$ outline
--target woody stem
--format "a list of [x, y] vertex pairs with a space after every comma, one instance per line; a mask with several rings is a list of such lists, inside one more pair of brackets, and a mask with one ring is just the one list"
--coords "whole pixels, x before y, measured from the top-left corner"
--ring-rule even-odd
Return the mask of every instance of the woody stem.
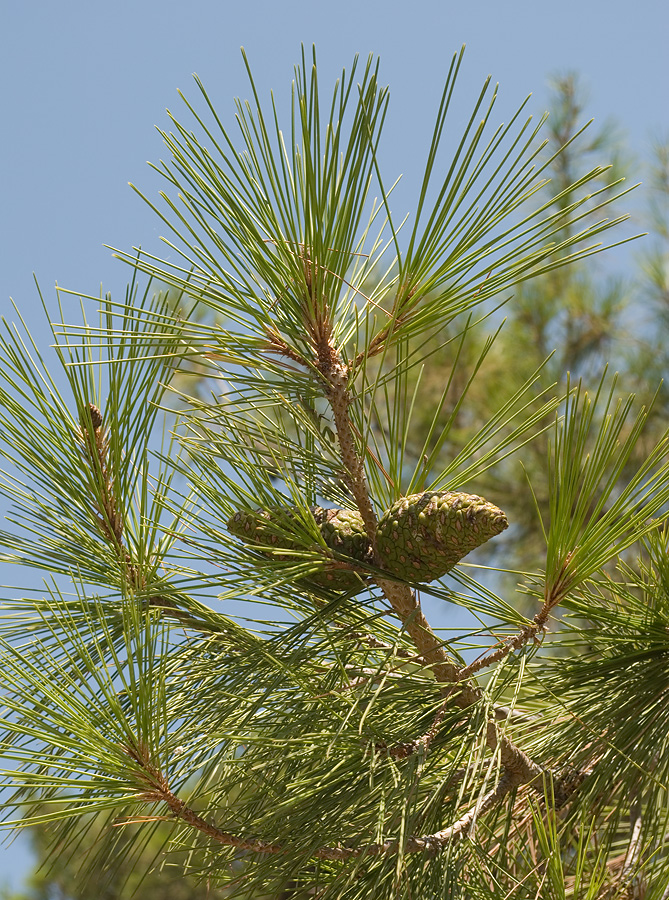
[[[341, 457], [346, 471], [348, 483], [362, 517], [367, 534], [373, 549], [375, 565], [383, 570], [383, 561], [379, 556], [376, 539], [377, 519], [371, 502], [362, 459], [357, 449], [349, 416], [351, 397], [348, 381], [349, 371], [339, 355], [329, 341], [319, 346], [319, 369], [327, 385], [327, 396], [332, 409], [339, 443]], [[444, 692], [453, 694], [454, 701], [462, 710], [472, 707], [482, 698], [479, 689], [461, 680], [458, 668], [449, 657], [443, 644], [436, 635], [423, 613], [415, 591], [408, 586], [391, 579], [379, 577], [376, 582], [414, 642], [426, 665], [430, 667], [437, 681], [446, 686]], [[515, 783], [531, 783], [540, 790], [544, 770], [505, 737], [501, 736], [494, 721], [489, 721], [486, 727], [486, 741], [491, 751], [499, 753], [501, 764]]]

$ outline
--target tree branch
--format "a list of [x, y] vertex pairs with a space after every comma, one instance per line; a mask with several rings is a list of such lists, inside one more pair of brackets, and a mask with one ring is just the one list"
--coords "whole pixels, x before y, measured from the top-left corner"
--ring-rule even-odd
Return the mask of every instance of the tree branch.
[[[379, 843], [372, 843], [360, 848], [342, 847], [323, 847], [313, 851], [312, 858], [340, 861], [367, 856], [375, 856], [422, 852], [435, 853], [442, 851], [453, 841], [462, 838], [469, 832], [478, 816], [500, 803], [504, 797], [521, 783], [518, 777], [505, 771], [494, 788], [477, 801], [475, 805], [449, 827], [438, 832], [419, 837], [411, 836], [403, 841], [394, 839]], [[148, 749], [140, 744], [134, 747], [124, 747], [125, 752], [140, 766], [139, 779], [142, 787], [140, 798], [149, 803], [161, 802], [167, 805], [173, 817], [179, 819], [217, 843], [254, 853], [280, 855], [293, 852], [291, 847], [254, 838], [245, 838], [219, 828], [201, 817], [181, 799], [171, 791], [167, 780], [158, 767], [151, 763]]]
[[548, 618], [552, 609], [561, 602], [565, 595], [563, 577], [575, 550], [567, 554], [557, 577], [552, 585], [546, 585], [544, 602], [540, 611], [535, 615], [532, 624], [523, 627], [516, 636], [504, 640], [498, 648], [490, 652], [459, 671], [460, 679], [465, 680], [480, 671], [500, 661], [510, 653], [521, 648], [531, 640], [536, 640], [538, 634], [545, 631]]

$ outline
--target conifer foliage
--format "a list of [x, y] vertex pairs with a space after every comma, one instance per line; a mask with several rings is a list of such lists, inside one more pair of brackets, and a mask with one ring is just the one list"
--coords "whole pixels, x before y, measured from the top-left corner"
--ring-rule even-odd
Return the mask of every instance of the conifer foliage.
[[[302, 53], [285, 119], [275, 98], [261, 102], [249, 70], [251, 100], [238, 103], [234, 128], [216, 112], [204, 87], [163, 137], [170, 157], [156, 167], [167, 185], [155, 210], [169, 230], [167, 260], [138, 251], [118, 253], [134, 270], [125, 299], [82, 297], [82, 322], [71, 324], [72, 295], [60, 290], [53, 363], [31, 342], [26, 325], [5, 326], [0, 342], [0, 428], [11, 511], [0, 537], [4, 560], [48, 573], [42, 590], [4, 600], [0, 647], [3, 677], [2, 742], [7, 823], [50, 822], [58, 852], [75, 853], [90, 814], [107, 817], [106, 837], [81, 860], [82, 873], [142, 851], [155, 832], [165, 836], [162, 859], [236, 898], [525, 898], [666, 897], [669, 651], [669, 434], [646, 437], [648, 414], [604, 372], [592, 388], [544, 389], [538, 370], [507, 396], [451, 459], [441, 453], [497, 331], [495, 324], [469, 377], [455, 377], [463, 348], [522, 282], [591, 256], [621, 218], [607, 218], [607, 207], [625, 191], [595, 166], [546, 199], [545, 175], [553, 161], [523, 103], [507, 125], [494, 124], [496, 89], [486, 82], [457, 141], [449, 125], [462, 52], [451, 61], [415, 204], [404, 219], [381, 169], [381, 136], [389, 96], [373, 59], [342, 73], [332, 92], [320, 90], [315, 59]], [[539, 439], [548, 448], [549, 504], [535, 521], [546, 548], [541, 571], [515, 573], [518, 598], [497, 596], [494, 577], [470, 566], [469, 551], [515, 527], [491, 497], [478, 496], [477, 480]], [[441, 335], [448, 335], [453, 358], [420, 453], [410, 452], [421, 370]], [[447, 610], [463, 606], [477, 623], [467, 634], [435, 630], [420, 602], [426, 586]], [[157, 282], [217, 314], [213, 325], [151, 287]], [[211, 396], [185, 395], [183, 373], [210, 375]], [[182, 411], [169, 401], [177, 372]], [[136, 842], [120, 838], [131, 825]]]

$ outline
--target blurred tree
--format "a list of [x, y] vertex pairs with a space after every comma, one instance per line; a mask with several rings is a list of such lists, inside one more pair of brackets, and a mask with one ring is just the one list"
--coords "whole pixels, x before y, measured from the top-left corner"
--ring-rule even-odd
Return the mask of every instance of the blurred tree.
[[650, 197], [649, 209], [644, 221], [650, 237], [643, 243], [643, 249], [638, 255], [639, 273], [635, 281], [635, 302], [632, 314], [640, 319], [642, 341], [628, 354], [626, 370], [634, 381], [640, 385], [658, 383], [664, 378], [654, 412], [659, 427], [669, 416], [669, 385], [667, 377], [669, 370], [669, 138], [654, 142], [648, 182]]
[[206, 881], [202, 882], [184, 872], [184, 860], [179, 860], [178, 854], [166, 865], [162, 854], [169, 837], [169, 826], [163, 826], [150, 833], [142, 833], [141, 826], [132, 824], [115, 829], [107, 816], [84, 817], [77, 824], [66, 823], [66, 834], [73, 827], [77, 834], [77, 841], [60, 844], [59, 831], [52, 823], [36, 825], [30, 829], [31, 843], [38, 863], [21, 893], [4, 893], [6, 900], [117, 900], [138, 896], [148, 900], [222, 900], [231, 894], [213, 888]]

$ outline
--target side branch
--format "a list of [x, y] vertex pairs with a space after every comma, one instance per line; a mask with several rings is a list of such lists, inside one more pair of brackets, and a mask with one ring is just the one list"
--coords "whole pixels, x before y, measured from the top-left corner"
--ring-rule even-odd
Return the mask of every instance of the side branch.
[[[442, 851], [453, 841], [464, 837], [471, 829], [477, 817], [501, 802], [505, 796], [521, 783], [518, 777], [504, 772], [497, 785], [454, 823], [442, 831], [418, 837], [412, 836], [402, 841], [395, 839], [379, 843], [372, 843], [360, 848], [342, 847], [323, 847], [312, 852], [313, 858], [339, 861], [368, 856], [375, 856], [422, 852], [435, 853]], [[201, 817], [170, 789], [167, 780], [160, 770], [150, 762], [147, 747], [124, 747], [126, 753], [140, 766], [141, 799], [150, 803], [165, 803], [173, 816], [219, 844], [255, 853], [281, 855], [293, 852], [291, 847], [254, 838], [246, 838], [223, 830]]]
[[538, 615], [532, 624], [522, 628], [518, 634], [511, 638], [504, 640], [498, 648], [485, 655], [459, 671], [458, 676], [461, 680], [466, 680], [485, 668], [495, 664], [512, 652], [521, 648], [532, 640], [536, 640], [538, 635], [545, 630], [545, 623], [537, 624]]
[[90, 402], [87, 411], [81, 416], [81, 430], [79, 436], [83, 446], [83, 455], [97, 488], [96, 495], [92, 499], [96, 522], [107, 541], [116, 545], [117, 550], [122, 548], [123, 522], [118, 506], [114, 488], [114, 480], [108, 464], [109, 435], [104, 426], [103, 417], [99, 408]]
[[503, 659], [510, 653], [521, 648], [531, 641], [537, 639], [538, 635], [545, 631], [548, 618], [552, 609], [559, 604], [565, 595], [565, 589], [563, 580], [574, 551], [572, 551], [566, 555], [558, 576], [552, 585], [546, 584], [544, 600], [541, 610], [536, 614], [531, 624], [523, 627], [518, 634], [501, 642], [499, 647], [459, 671], [458, 676], [461, 680], [465, 680], [483, 669], [495, 664]]
[[97, 528], [114, 552], [125, 583], [135, 592], [148, 596], [145, 603], [160, 610], [163, 615], [177, 620], [183, 625], [200, 631], [207, 630], [189, 612], [178, 607], [174, 600], [163, 594], [150, 594], [151, 589], [124, 542], [124, 519], [118, 499], [115, 480], [109, 461], [109, 431], [105, 429], [103, 415], [98, 407], [89, 402], [88, 408], [81, 417], [78, 435], [84, 459], [93, 479], [96, 490], [91, 499], [92, 514]]

